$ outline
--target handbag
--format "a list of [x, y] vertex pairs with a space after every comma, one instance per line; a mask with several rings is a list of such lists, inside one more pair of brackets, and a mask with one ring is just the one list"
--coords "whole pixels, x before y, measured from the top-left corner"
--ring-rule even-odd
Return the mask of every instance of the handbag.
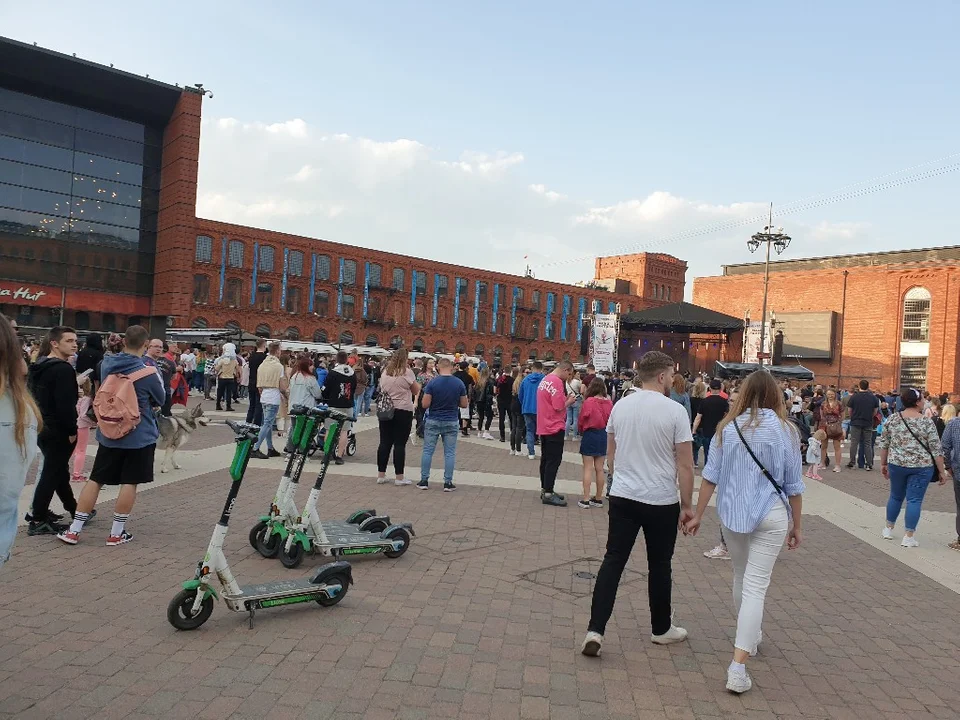
[[782, 486], [778, 484], [772, 475], [757, 457], [749, 445], [746, 441], [735, 418], [733, 424], [738, 434], [741, 441], [752, 459], [760, 469], [762, 473], [774, 487], [779, 495], [785, 496]]
[[917, 435], [906, 421], [901, 412], [898, 412], [899, 417], [907, 429], [914, 438], [930, 456], [934, 471], [930, 483], [936, 482], [938, 475], [936, 467], [935, 457], [929, 448]]
[[392, 420], [395, 413], [395, 406], [389, 394], [385, 392], [381, 392], [376, 402], [378, 420], [383, 422]]

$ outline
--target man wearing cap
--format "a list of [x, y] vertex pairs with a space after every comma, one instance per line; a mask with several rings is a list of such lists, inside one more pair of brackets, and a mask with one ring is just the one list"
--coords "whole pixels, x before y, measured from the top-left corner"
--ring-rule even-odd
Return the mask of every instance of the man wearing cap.
[[702, 439], [704, 454], [704, 467], [706, 464], [712, 439], [719, 423], [727, 413], [729, 409], [729, 401], [721, 395], [722, 385], [721, 381], [715, 378], [710, 382], [708, 395], [701, 403], [699, 412], [694, 420], [692, 429], [694, 434], [699, 433]]

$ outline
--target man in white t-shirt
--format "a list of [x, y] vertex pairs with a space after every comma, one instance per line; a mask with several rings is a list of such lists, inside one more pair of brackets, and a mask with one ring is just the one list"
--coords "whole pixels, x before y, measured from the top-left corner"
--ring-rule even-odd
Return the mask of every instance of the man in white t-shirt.
[[669, 392], [674, 374], [674, 360], [664, 353], [652, 351], [641, 357], [635, 382], [636, 391], [620, 400], [614, 407], [607, 426], [608, 440], [607, 462], [611, 476], [608, 539], [606, 553], [595, 584], [588, 630], [581, 653], [591, 656], [599, 655], [606, 625], [612, 613], [620, 580], [641, 528], [644, 532], [648, 566], [648, 589], [653, 643], [668, 644], [686, 640], [687, 630], [672, 624], [672, 560], [679, 526], [694, 516], [692, 508], [693, 472], [692, 437], [688, 415], [683, 406], [670, 399]]
[[184, 372], [184, 376], [187, 382], [187, 386], [188, 390], [193, 387], [193, 379], [197, 366], [197, 358], [192, 347], [188, 347], [180, 356], [180, 363], [183, 367]]

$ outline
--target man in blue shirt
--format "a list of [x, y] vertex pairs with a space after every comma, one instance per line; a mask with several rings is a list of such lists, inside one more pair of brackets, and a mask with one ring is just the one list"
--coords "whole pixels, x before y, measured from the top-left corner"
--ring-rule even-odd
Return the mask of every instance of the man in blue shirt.
[[532, 372], [525, 377], [518, 389], [518, 397], [526, 425], [526, 439], [529, 459], [535, 459], [535, 452], [537, 417], [537, 391], [540, 383], [544, 377], [543, 364], [538, 361], [532, 364]]
[[451, 492], [455, 490], [453, 480], [458, 434], [460, 427], [460, 408], [467, 408], [469, 403], [466, 387], [463, 381], [453, 375], [453, 365], [449, 359], [441, 358], [437, 363], [438, 376], [430, 380], [423, 392], [421, 404], [426, 412], [423, 438], [424, 442], [421, 463], [421, 479], [417, 487], [422, 490], [427, 490], [431, 464], [438, 440], [442, 438], [444, 453], [444, 492]]

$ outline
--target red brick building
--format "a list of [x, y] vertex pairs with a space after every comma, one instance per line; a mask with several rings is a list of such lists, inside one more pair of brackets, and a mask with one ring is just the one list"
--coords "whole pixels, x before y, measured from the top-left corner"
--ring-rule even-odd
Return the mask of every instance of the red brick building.
[[594, 312], [631, 312], [682, 298], [686, 263], [666, 255], [637, 255], [597, 259], [596, 279], [614, 278], [614, 292], [456, 266], [387, 252], [196, 218], [202, 89], [171, 86], [0, 37], [0, 262], [0, 312], [16, 317], [21, 326], [42, 328], [63, 322], [84, 330], [121, 330], [133, 321], [149, 324], [155, 334], [167, 327], [232, 327], [272, 337], [386, 346], [396, 342], [415, 349], [543, 359], [578, 358], [583, 317]]
[[[784, 363], [798, 362], [815, 371], [818, 381], [847, 387], [863, 377], [883, 391], [903, 385], [923, 386], [936, 393], [960, 390], [960, 361], [957, 350], [960, 339], [960, 247], [937, 248], [780, 261], [771, 263], [768, 308], [776, 318], [775, 329], [784, 332]], [[763, 263], [723, 266], [723, 276], [695, 278], [693, 295], [694, 303], [732, 315], [760, 320], [763, 294]]]

